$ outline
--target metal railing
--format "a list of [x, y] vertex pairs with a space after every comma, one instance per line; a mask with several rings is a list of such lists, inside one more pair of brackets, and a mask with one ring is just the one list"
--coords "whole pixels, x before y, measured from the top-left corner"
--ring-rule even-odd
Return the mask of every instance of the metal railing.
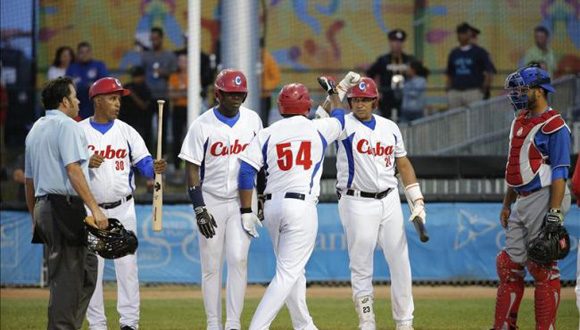
[[[401, 130], [407, 151], [412, 155], [503, 155], [507, 153], [507, 141], [510, 125], [515, 115], [506, 97], [500, 96], [487, 100], [476, 102], [469, 108], [459, 108], [416, 120], [407, 125], [401, 125]], [[580, 76], [571, 75], [560, 78], [553, 83], [557, 91], [552, 97], [551, 104], [553, 108], [561, 112], [565, 119], [571, 124], [573, 110], [580, 108]]]

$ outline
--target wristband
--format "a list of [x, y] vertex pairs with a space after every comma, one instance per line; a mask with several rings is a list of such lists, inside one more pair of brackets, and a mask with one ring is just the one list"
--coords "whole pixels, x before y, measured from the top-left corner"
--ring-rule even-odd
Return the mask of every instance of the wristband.
[[188, 189], [188, 194], [192, 203], [194, 208], [196, 208], [201, 206], [205, 206], [205, 202], [204, 202], [202, 193], [201, 186], [190, 186]]
[[240, 208], [240, 210], [241, 214], [252, 213], [252, 211], [251, 207], [247, 207], [249, 208]]

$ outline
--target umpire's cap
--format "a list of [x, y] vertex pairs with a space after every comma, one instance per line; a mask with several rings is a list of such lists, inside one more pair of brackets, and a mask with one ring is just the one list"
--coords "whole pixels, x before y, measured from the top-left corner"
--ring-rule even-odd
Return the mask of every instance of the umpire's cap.
[[122, 96], [126, 96], [131, 94], [130, 90], [123, 88], [121, 82], [116, 78], [110, 77], [106, 77], [98, 80], [93, 83], [89, 90], [89, 98], [91, 99], [98, 95], [107, 94], [118, 93]]
[[401, 42], [405, 41], [407, 35], [405, 31], [401, 29], [392, 29], [388, 34], [388, 39], [394, 41], [401, 41]]

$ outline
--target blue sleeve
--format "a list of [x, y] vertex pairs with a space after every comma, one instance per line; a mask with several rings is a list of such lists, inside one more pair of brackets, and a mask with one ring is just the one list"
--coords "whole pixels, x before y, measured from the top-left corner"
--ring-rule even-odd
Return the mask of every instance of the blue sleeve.
[[241, 161], [240, 169], [239, 173], [238, 182], [238, 186], [239, 190], [250, 190], [254, 188], [254, 180], [257, 173], [257, 170], [247, 163], [243, 161]]
[[144, 176], [152, 180], [155, 176], [153, 165], [153, 161], [152, 156], [146, 156], [146, 157], [140, 160], [135, 166], [139, 173]]
[[570, 154], [571, 148], [571, 139], [569, 131], [565, 126], [554, 133], [549, 135], [548, 148], [549, 148], [548, 153], [550, 164], [553, 170], [554, 169], [561, 166], [569, 167], [571, 164]]
[[104, 62], [101, 62], [101, 66], [102, 72], [103, 77], [105, 77], [109, 76], [109, 73], [107, 68]]
[[552, 182], [558, 180], [558, 179], [562, 179], [566, 180], [568, 179], [569, 171], [568, 167], [562, 166], [555, 168], [552, 169]]
[[345, 121], [344, 117], [345, 115], [345, 111], [342, 109], [334, 109], [331, 113], [331, 117], [338, 119], [341, 125], [341, 129], [344, 129], [345, 125]]

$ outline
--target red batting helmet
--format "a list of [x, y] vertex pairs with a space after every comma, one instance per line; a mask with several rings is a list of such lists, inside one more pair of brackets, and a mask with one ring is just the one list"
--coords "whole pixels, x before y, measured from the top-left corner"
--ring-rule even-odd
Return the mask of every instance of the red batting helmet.
[[367, 77], [363, 77], [359, 83], [359, 84], [353, 87], [348, 91], [347, 96], [348, 99], [355, 97], [370, 98], [378, 98], [378, 92], [376, 84], [373, 79]]
[[216, 91], [230, 92], [234, 92], [247, 93], [247, 80], [245, 76], [241, 71], [232, 69], [223, 69], [217, 76], [214, 84]]
[[98, 80], [93, 83], [89, 90], [89, 98], [91, 99], [98, 95], [115, 93], [119, 93], [123, 96], [127, 96], [127, 95], [131, 94], [130, 90], [123, 88], [121, 83], [118, 79], [111, 77], [106, 77]]
[[290, 115], [294, 114], [307, 116], [309, 112], [312, 102], [310, 98], [308, 90], [303, 84], [297, 83], [293, 83], [284, 86], [281, 90], [278, 97], [278, 105], [280, 114], [285, 115]]

